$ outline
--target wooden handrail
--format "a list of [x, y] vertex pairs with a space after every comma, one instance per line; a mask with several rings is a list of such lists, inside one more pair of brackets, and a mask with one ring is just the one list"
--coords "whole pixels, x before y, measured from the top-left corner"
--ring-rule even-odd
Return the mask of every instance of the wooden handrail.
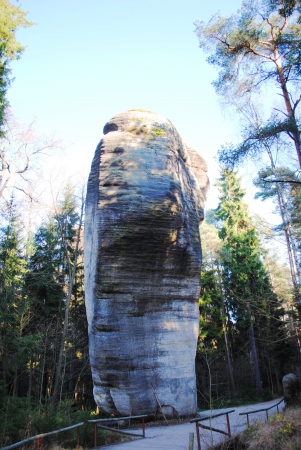
[[279, 405], [284, 400], [284, 396], [279, 402], [267, 408], [264, 408], [257, 410], [247, 412], [239, 413], [239, 415], [243, 415], [250, 414], [258, 412], [267, 411]]
[[[136, 416], [118, 417], [104, 419], [87, 420], [86, 422], [89, 423], [93, 423], [94, 425], [94, 447], [97, 447], [97, 427], [105, 429], [114, 431], [118, 433], [124, 434], [128, 434], [134, 436], [140, 436], [144, 438], [145, 438], [145, 429], [144, 418], [148, 417], [146, 415], [140, 415]], [[116, 423], [116, 422], [124, 420], [136, 419], [141, 417], [142, 421], [142, 435], [140, 435], [133, 433], [128, 433], [123, 431], [110, 428], [103, 425], [98, 425], [102, 422], [103, 423]]]
[[277, 411], [279, 414], [279, 407], [278, 409], [279, 404], [283, 402], [284, 400], [284, 396], [279, 402], [269, 407], [260, 409], [259, 410], [255, 410], [247, 412], [239, 413], [239, 415], [247, 415], [247, 424], [249, 428], [249, 415], [252, 414], [265, 411], [266, 413], [267, 421], [268, 419], [268, 411], [273, 408], [276, 407], [277, 407]]
[[117, 429], [119, 430], [113, 429], [110, 427], [102, 425], [98, 425], [98, 429], [99, 428], [111, 431], [115, 431], [121, 434], [123, 434], [132, 436], [141, 437], [142, 435], [137, 433], [129, 432], [123, 430]]
[[[205, 416], [193, 419], [190, 420], [190, 423], [195, 423], [196, 427], [196, 431], [198, 450], [201, 450], [201, 445], [199, 428], [208, 429], [208, 430], [217, 432], [225, 435], [231, 437], [231, 431], [230, 427], [229, 414], [235, 411], [236, 410], [231, 410], [223, 412], [207, 416]], [[211, 426], [208, 426], [204, 425], [198, 423], [205, 420], [209, 420], [218, 417], [223, 416], [226, 415], [227, 425], [227, 432], [218, 429]]]
[[227, 411], [220, 413], [216, 414], [207, 416], [202, 416], [199, 418], [192, 419], [191, 418], [190, 423], [197, 422], [214, 418], [231, 413], [235, 411], [236, 410], [229, 410], [231, 411]]
[[[139, 415], [135, 416], [119, 417], [118, 417], [103, 419], [98, 419], [92, 420], [90, 419], [85, 421], [85, 422], [90, 423], [107, 422], [109, 422], [120, 421], [130, 419], [145, 418], [148, 416], [146, 415]], [[1, 448], [0, 450], [2, 450]]]
[[8, 450], [19, 447], [20, 446], [35, 440], [39, 440], [44, 437], [60, 433], [66, 431], [76, 428], [78, 428], [85, 424], [82, 422], [68, 427], [57, 430], [42, 434], [36, 435], [34, 436], [18, 442], [14, 444], [4, 447], [3, 446], [0, 450]]
[[[88, 420], [79, 423], [74, 425], [50, 432], [37, 435], [31, 437], [10, 445], [1, 448], [0, 450], [9, 450], [13, 449], [30, 442], [36, 441], [36, 446], [37, 450], [40, 450], [40, 439], [44, 438], [44, 437], [60, 433], [66, 431], [81, 427], [86, 423], [94, 423], [94, 444], [97, 440], [96, 435], [97, 424], [100, 422], [113, 422], [132, 419], [136, 419], [141, 418], [142, 420], [142, 435], [131, 433], [127, 433], [120, 430], [116, 430], [112, 428], [106, 427], [103, 425], [99, 425], [99, 428], [107, 429], [118, 432], [124, 434], [130, 434], [134, 436], [140, 436], [145, 438], [145, 430], [144, 419], [148, 415], [140, 415], [136, 416], [118, 417], [104, 419]], [[80, 447], [78, 429], [77, 431], [77, 447]]]

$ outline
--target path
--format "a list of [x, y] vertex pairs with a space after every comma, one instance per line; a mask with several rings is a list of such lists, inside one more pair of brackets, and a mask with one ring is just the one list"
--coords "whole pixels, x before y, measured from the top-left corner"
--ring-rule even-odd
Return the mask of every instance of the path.
[[[188, 450], [189, 436], [190, 432], [195, 434], [195, 424], [185, 423], [185, 424], [166, 426], [154, 427], [146, 428], [146, 439], [139, 438], [129, 442], [108, 446], [97, 447], [100, 450], [106, 449], [115, 450]], [[239, 416], [239, 413], [256, 410], [269, 407], [277, 403], [277, 399], [272, 401], [252, 405], [214, 410], [212, 412], [223, 412], [228, 410], [235, 409], [235, 411], [229, 415], [232, 436], [242, 431], [246, 428], [246, 416]], [[203, 450], [212, 445], [220, 443], [226, 437], [219, 433], [209, 431], [200, 429], [201, 437], [201, 446]], [[212, 420], [212, 426], [226, 431], [226, 415]], [[260, 419], [265, 422], [266, 418], [266, 412], [256, 413], [250, 416], [250, 422]], [[268, 411], [270, 416], [274, 415], [278, 412], [276, 407]], [[283, 411], [284, 403], [279, 404], [279, 411]], [[194, 441], [194, 450], [197, 450], [196, 435]], [[210, 414], [210, 411], [204, 411], [200, 414], [205, 415]], [[202, 423], [209, 426], [209, 420], [202, 422]]]

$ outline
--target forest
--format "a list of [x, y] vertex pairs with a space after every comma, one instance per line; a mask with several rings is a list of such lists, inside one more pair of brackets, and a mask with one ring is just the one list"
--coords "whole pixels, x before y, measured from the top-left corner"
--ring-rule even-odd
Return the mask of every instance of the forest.
[[[292, 372], [300, 376], [301, 344], [301, 176], [300, 96], [301, 56], [301, 0], [259, 0], [243, 2], [238, 13], [227, 17], [216, 14], [209, 22], [195, 21], [195, 30], [201, 50], [209, 54], [207, 61], [216, 69], [218, 77], [212, 82], [223, 109], [237, 117], [241, 139], [239, 143], [226, 143], [217, 151], [221, 174], [216, 182], [219, 192], [218, 207], [207, 211], [205, 220], [200, 227], [203, 256], [200, 299], [200, 327], [196, 366], [199, 408], [209, 409], [276, 398], [281, 395], [281, 381], [284, 374]], [[7, 445], [41, 432], [46, 432], [98, 414], [93, 398], [84, 297], [83, 243], [85, 182], [48, 183], [39, 176], [40, 167], [50, 156], [61, 151], [60, 140], [36, 134], [33, 123], [22, 125], [16, 120], [7, 100], [7, 93], [12, 83], [11, 62], [21, 57], [25, 47], [16, 39], [17, 29], [31, 26], [24, 11], [7, 0], [0, 0], [0, 205], [0, 414], [0, 446]], [[250, 213], [245, 197], [240, 171], [256, 160], [257, 174], [253, 181], [257, 198], [273, 203], [278, 223], [272, 226], [264, 217]], [[41, 189], [48, 190], [47, 205], [39, 200]]]

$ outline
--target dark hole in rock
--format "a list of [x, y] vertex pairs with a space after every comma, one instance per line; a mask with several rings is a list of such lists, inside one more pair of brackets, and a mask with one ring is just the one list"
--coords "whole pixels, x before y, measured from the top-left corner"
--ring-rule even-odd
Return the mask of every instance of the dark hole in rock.
[[120, 147], [116, 147], [113, 152], [115, 154], [120, 154], [124, 153], [124, 148]]
[[109, 133], [109, 132], [116, 131], [118, 130], [118, 126], [114, 123], [106, 123], [105, 127], [104, 125], [103, 134], [105, 135]]

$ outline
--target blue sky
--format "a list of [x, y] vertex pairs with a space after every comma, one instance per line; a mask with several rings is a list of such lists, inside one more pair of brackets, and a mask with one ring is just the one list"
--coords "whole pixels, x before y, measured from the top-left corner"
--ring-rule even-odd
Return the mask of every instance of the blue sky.
[[[67, 150], [66, 157], [57, 160], [57, 165], [64, 164], [66, 173], [81, 172], [87, 177], [96, 145], [101, 138], [104, 124], [116, 113], [133, 108], [152, 110], [169, 118], [185, 141], [197, 149], [208, 161], [211, 184], [219, 173], [213, 159], [222, 144], [238, 139], [234, 119], [221, 112], [211, 81], [217, 76], [215, 70], [206, 63], [206, 57], [199, 48], [193, 22], [197, 19], [208, 21], [217, 11], [226, 14], [235, 13], [241, 4], [241, 0], [156, 0], [11, 0], [29, 13], [27, 18], [37, 24], [17, 33], [18, 40], [27, 47], [21, 59], [11, 64], [15, 80], [7, 95], [14, 114], [24, 123], [37, 118], [36, 128], [49, 135], [53, 132], [64, 141]], [[216, 192], [213, 188], [208, 203], [209, 208], [216, 206]]]

